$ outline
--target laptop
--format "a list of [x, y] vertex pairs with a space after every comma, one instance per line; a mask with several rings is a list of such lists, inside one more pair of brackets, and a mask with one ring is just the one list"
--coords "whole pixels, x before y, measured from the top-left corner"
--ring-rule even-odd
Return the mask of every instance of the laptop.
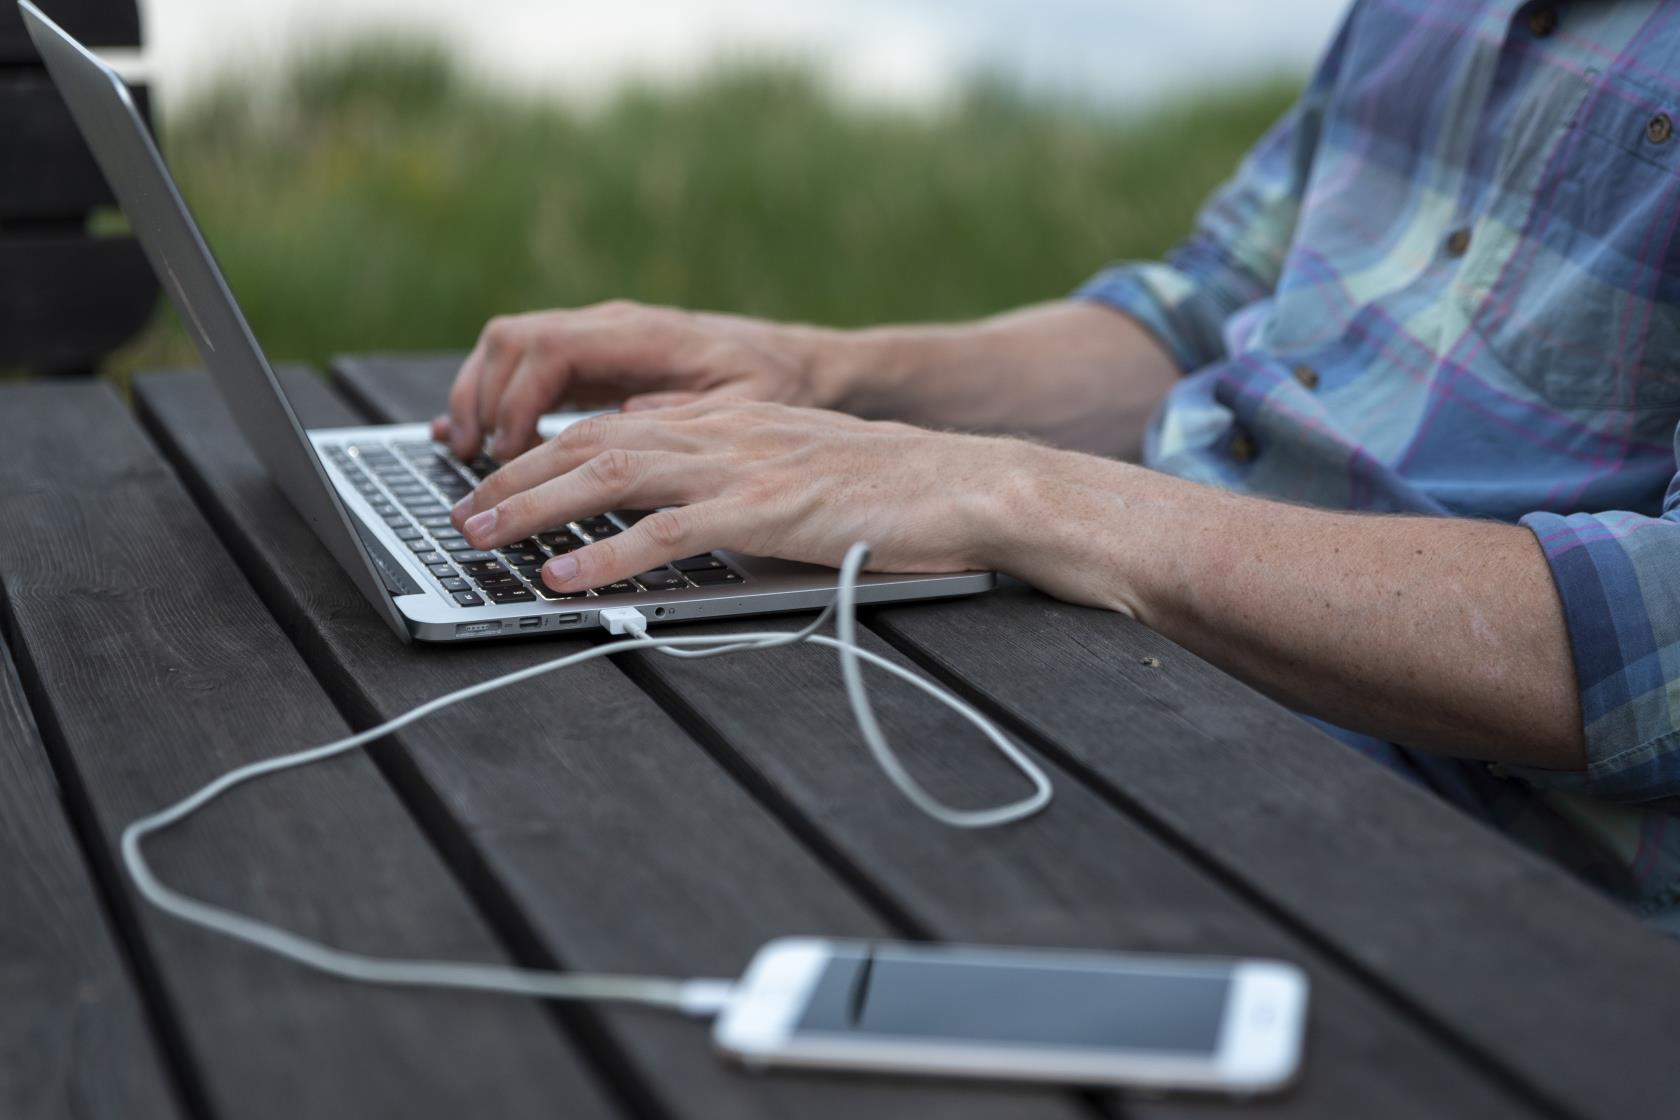
[[[837, 584], [837, 572], [817, 566], [721, 551], [678, 559], [669, 566], [581, 594], [561, 596], [544, 586], [538, 571], [548, 558], [626, 530], [642, 513], [618, 510], [559, 526], [496, 552], [477, 552], [450, 526], [448, 511], [497, 465], [482, 457], [463, 462], [431, 440], [428, 424], [402, 424], [307, 431], [300, 425], [120, 77], [27, 0], [18, 3], [30, 35], [244, 436], [277, 484], [372, 606], [403, 639], [444, 642], [593, 629], [603, 607], [634, 605], [653, 623], [715, 619], [826, 606]], [[994, 587], [995, 573], [969, 572], [927, 575], [865, 574], [858, 583], [860, 604], [968, 595]], [[549, 437], [586, 414], [545, 416], [538, 431]]]

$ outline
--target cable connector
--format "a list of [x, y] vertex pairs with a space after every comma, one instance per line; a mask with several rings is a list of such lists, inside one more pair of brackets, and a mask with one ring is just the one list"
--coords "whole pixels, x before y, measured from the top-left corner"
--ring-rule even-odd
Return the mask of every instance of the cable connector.
[[620, 607], [602, 608], [599, 613], [600, 623], [614, 636], [623, 636], [642, 637], [646, 635], [649, 623], [647, 617], [636, 607]]
[[736, 982], [716, 979], [691, 979], [682, 983], [678, 1009], [681, 1013], [692, 1017], [703, 1018], [716, 1017], [732, 1001]]

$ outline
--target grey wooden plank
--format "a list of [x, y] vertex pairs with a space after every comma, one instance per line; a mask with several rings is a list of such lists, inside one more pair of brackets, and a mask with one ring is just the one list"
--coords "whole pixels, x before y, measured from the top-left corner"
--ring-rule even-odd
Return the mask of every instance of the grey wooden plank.
[[46, 1120], [51, 1117], [166, 1117], [179, 1115], [161, 1055], [150, 1034], [138, 993], [123, 965], [88, 869], [72, 834], [42, 744], [6, 646], [0, 640], [0, 900], [0, 1095], [0, 1115], [17, 1120]]
[[1047, 743], [1116, 801], [1127, 804], [1281, 912], [1487, 1061], [1580, 1115], [1637, 1116], [1680, 1088], [1671, 1044], [1680, 1000], [1680, 944], [1648, 930], [1557, 868], [1318, 732], [1305, 733], [1295, 716], [1146, 628], [1114, 614], [1062, 604], [1018, 586], [978, 604], [903, 605], [872, 614], [871, 624], [942, 673], [951, 675]]
[[[896, 931], [793, 838], [640, 689], [604, 660], [445, 712], [402, 733], [382, 758], [459, 868], [478, 883], [479, 897], [533, 964], [560, 962], [573, 969], [735, 976], [762, 942], [785, 933], [891, 937]], [[359, 721], [389, 717], [448, 690], [585, 647], [576, 640], [438, 647], [402, 646], [366, 606], [253, 459], [203, 375], [145, 375], [136, 379], [136, 400], [143, 417], [320, 676]], [[704, 1025], [638, 1010], [574, 1007], [567, 1014], [646, 1095], [647, 1109], [683, 1117], [1071, 1117], [1084, 1111], [1068, 1096], [1048, 1090], [978, 1088], [890, 1079], [744, 1074], [714, 1055]], [[362, 421], [317, 380], [294, 368], [281, 374], [303, 422], [322, 427]]]
[[[141, 28], [137, 0], [39, 0], [37, 6], [68, 32], [90, 47], [126, 47], [139, 45], [141, 39]], [[16, 3], [0, 4], [0, 63], [29, 62], [38, 58], [25, 30]]]
[[[119, 829], [240, 762], [342, 736], [348, 729], [108, 385], [83, 383], [0, 388], [0, 571], [7, 636], [71, 810], [86, 838], [193, 1113], [230, 1117], [369, 1116], [552, 1115], [561, 1101], [571, 1116], [613, 1116], [590, 1069], [536, 1003], [495, 997], [370, 989], [333, 980], [178, 922], [143, 905], [115, 863]], [[371, 762], [357, 755], [237, 792], [152, 845], [161, 872], [183, 888], [341, 945], [375, 953], [487, 960], [506, 959], [497, 941]]]
[[[0, 154], [0, 220], [67, 219], [79, 227], [93, 207], [114, 204], [112, 193], [56, 88], [43, 69], [0, 70]], [[131, 83], [130, 90], [143, 115], [150, 120], [150, 101], [146, 85]]]
[[0, 231], [0, 368], [26, 368], [43, 374], [87, 368], [136, 335], [149, 321], [157, 304], [158, 284], [137, 242], [128, 237], [88, 238], [79, 230], [58, 233]]
[[[855, 739], [830, 652], [804, 647], [745, 658], [679, 663], [654, 655], [630, 659], [639, 678], [708, 729], [714, 748], [734, 756], [746, 780], [810, 829], [811, 840], [875, 885], [884, 903], [929, 934], [944, 939], [1194, 952], [1274, 954], [1301, 961], [1314, 978], [1313, 1060], [1307, 1081], [1295, 1096], [1266, 1106], [1280, 1114], [1335, 1115], [1493, 1114], [1524, 1111], [1539, 1101], [1512, 1098], [1428, 1031], [1347, 976], [1316, 949], [1236, 897], [1221, 883], [1064, 772], [1058, 774], [1058, 798], [1050, 813], [1010, 829], [978, 835], [952, 832], [910, 811], [886, 785]], [[965, 805], [1019, 796], [1018, 779], [989, 755], [967, 727], [905, 690], [885, 686], [879, 704], [883, 722], [905, 744], [929, 783]], [[453, 356], [411, 362], [398, 356], [338, 360], [335, 371], [384, 420], [430, 416], [455, 369]], [[1048, 701], [1076, 691], [1074, 673], [1041, 688]], [[750, 624], [683, 630], [731, 632]], [[964, 600], [947, 606], [957, 614], [978, 604]], [[1290, 734], [1311, 737], [1297, 720]]]

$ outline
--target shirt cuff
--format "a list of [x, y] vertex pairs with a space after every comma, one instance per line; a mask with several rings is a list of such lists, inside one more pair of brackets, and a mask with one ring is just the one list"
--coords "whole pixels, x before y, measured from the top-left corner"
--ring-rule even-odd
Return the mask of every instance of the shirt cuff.
[[1102, 304], [1123, 312], [1136, 321], [1156, 339], [1172, 358], [1181, 373], [1190, 373], [1224, 357], [1222, 330], [1225, 310], [1212, 307], [1193, 278], [1168, 264], [1156, 262], [1128, 262], [1104, 270], [1075, 291], [1073, 298]]
[[1680, 523], [1629, 513], [1594, 514], [1530, 513], [1521, 523], [1535, 534], [1548, 562], [1564, 609], [1576, 674], [1588, 765], [1577, 773], [1507, 766], [1533, 785], [1625, 803], [1643, 803], [1680, 796]]

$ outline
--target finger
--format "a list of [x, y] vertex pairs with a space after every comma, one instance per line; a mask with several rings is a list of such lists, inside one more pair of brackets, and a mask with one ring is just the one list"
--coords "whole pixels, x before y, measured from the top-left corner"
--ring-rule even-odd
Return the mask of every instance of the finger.
[[544, 583], [558, 591], [575, 591], [604, 586], [662, 566], [675, 559], [727, 546], [740, 528], [738, 517], [722, 502], [704, 501], [655, 511], [624, 532], [548, 560], [543, 569]]
[[492, 508], [517, 493], [533, 488], [551, 479], [576, 469], [592, 458], [610, 449], [684, 451], [691, 449], [692, 442], [671, 430], [671, 426], [647, 419], [630, 419], [619, 415], [609, 414], [582, 419], [531, 451], [501, 466], [456, 505], [451, 515], [458, 529], [463, 527], [467, 518]]
[[472, 404], [475, 433], [480, 441], [488, 437], [493, 428], [497, 402], [507, 381], [526, 355], [528, 341], [527, 332], [520, 317], [499, 317], [486, 326], [482, 341], [484, 355], [479, 365], [476, 381], [476, 395]]
[[687, 502], [710, 487], [715, 492], [717, 468], [690, 455], [658, 451], [633, 451], [617, 448], [599, 454], [574, 470], [517, 493], [463, 522], [462, 532], [475, 549], [493, 549], [572, 521], [621, 508], [650, 509]]
[[622, 409], [627, 412], [675, 407], [694, 402], [700, 398], [703, 394], [687, 391], [667, 391], [640, 394], [626, 399], [622, 405]]
[[448, 438], [452, 452], [463, 460], [472, 457], [479, 449], [481, 437], [476, 418], [478, 372], [484, 357], [484, 342], [482, 334], [480, 340], [463, 364], [455, 379], [448, 396]]
[[448, 415], [439, 415], [431, 420], [430, 431], [433, 440], [439, 442], [448, 442], [450, 429], [450, 421]]
[[489, 441], [492, 457], [505, 462], [523, 455], [542, 441], [537, 429], [540, 415], [564, 393], [570, 369], [563, 359], [550, 358], [546, 348], [534, 345], [528, 349], [501, 392]]

